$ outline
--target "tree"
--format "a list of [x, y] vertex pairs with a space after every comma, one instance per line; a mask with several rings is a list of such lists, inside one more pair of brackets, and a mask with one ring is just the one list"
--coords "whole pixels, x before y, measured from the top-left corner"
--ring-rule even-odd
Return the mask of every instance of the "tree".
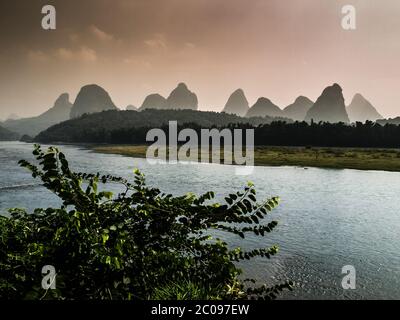
[[[278, 247], [262, 248], [246, 252], [239, 248], [231, 250], [224, 240], [211, 237], [212, 230], [231, 233], [243, 238], [250, 232], [263, 237], [277, 226], [277, 222], [264, 223], [266, 216], [278, 203], [278, 198], [268, 199], [260, 204], [256, 203], [256, 190], [251, 182], [243, 191], [227, 196], [224, 204], [213, 203], [214, 193], [208, 192], [198, 197], [191, 193], [176, 197], [146, 185], [144, 175], [135, 169], [133, 184], [122, 178], [98, 174], [76, 173], [71, 170], [63, 153], [52, 146], [45, 152], [36, 144], [33, 154], [40, 163], [36, 166], [22, 159], [19, 164], [30, 170], [33, 177], [41, 179], [45, 187], [57, 195], [62, 201], [60, 208], [36, 209], [31, 215], [20, 209], [10, 209], [10, 217], [0, 217], [0, 297], [12, 299], [114, 299], [120, 300], [143, 299], [233, 299], [259, 298], [272, 299], [285, 288], [292, 289], [292, 282], [271, 286], [254, 287], [255, 280], [240, 280], [242, 270], [236, 266], [235, 261], [246, 260], [259, 256], [269, 258], [277, 253]], [[53, 265], [56, 270], [56, 289], [44, 291], [41, 287], [42, 276], [41, 271], [44, 265]], [[121, 192], [115, 195], [105, 190], [106, 183], [117, 184], [122, 187]]]

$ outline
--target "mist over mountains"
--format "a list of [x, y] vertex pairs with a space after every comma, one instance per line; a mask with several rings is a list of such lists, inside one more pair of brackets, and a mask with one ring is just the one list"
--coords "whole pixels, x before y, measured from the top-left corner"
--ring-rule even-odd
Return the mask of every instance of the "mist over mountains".
[[284, 115], [287, 117], [292, 119], [296, 121], [303, 121], [311, 107], [313, 106], [314, 102], [312, 101], [308, 98], [304, 96], [299, 96], [294, 102], [286, 107], [283, 111]]
[[71, 119], [80, 117], [84, 114], [87, 114], [99, 112], [107, 110], [117, 110], [117, 108], [111, 99], [110, 95], [104, 89], [97, 85], [92, 84], [82, 87], [72, 107], [70, 114]]
[[[347, 124], [358, 121], [362, 122], [383, 119], [374, 106], [360, 94], [356, 94], [350, 104], [346, 107], [341, 87], [336, 83], [325, 88], [315, 103], [305, 96], [298, 96], [293, 103], [282, 109], [266, 97], [260, 97], [251, 107], [243, 89], [237, 89], [229, 96], [225, 105], [222, 110], [222, 115], [219, 119], [216, 115], [208, 124], [213, 125], [233, 123], [250, 123], [255, 124], [270, 123], [273, 119], [289, 122], [296, 121], [337, 123], [342, 122]], [[36, 117], [17, 119], [8, 119], [0, 125], [9, 132], [19, 136], [26, 135], [32, 137], [59, 123], [72, 119], [78, 119], [84, 116], [111, 110], [121, 112], [114, 103], [109, 93], [103, 88], [95, 84], [82, 86], [73, 104], [69, 100], [69, 95], [65, 93], [61, 94], [49, 110]], [[127, 106], [126, 110], [143, 112], [147, 110], [169, 111], [177, 111], [164, 113], [164, 120], [178, 120], [174, 118], [181, 118], [188, 122], [204, 124], [202, 115], [203, 111], [198, 111], [198, 99], [196, 94], [190, 90], [185, 83], [180, 83], [171, 92], [167, 98], [157, 93], [149, 94], [138, 109], [132, 105]], [[128, 115], [132, 125], [141, 125], [132, 118], [136, 117], [147, 125], [152, 125], [151, 119], [144, 120], [138, 113]], [[188, 113], [183, 113], [181, 117], [178, 112], [187, 110], [196, 111], [188, 117]], [[148, 116], [157, 118], [157, 113], [153, 111]], [[154, 125], [162, 123], [156, 121]], [[102, 120], [106, 126], [107, 122]]]
[[175, 110], [189, 109], [190, 110], [198, 110], [198, 100], [196, 94], [190, 91], [185, 83], [179, 83], [177, 87], [173, 90], [167, 98], [165, 98], [161, 95], [157, 93], [151, 94], [146, 97], [141, 106], [138, 110], [153, 109], [159, 109], [164, 110], [168, 109]]
[[167, 109], [167, 101], [164, 97], [159, 94], [151, 94], [146, 97], [141, 106], [139, 109], [141, 112], [141, 110], [150, 109]]
[[357, 93], [353, 98], [350, 105], [347, 108], [347, 112], [349, 116], [351, 122], [359, 121], [360, 122], [364, 122], [368, 120], [373, 121], [379, 120], [383, 118], [372, 104], [364, 98], [361, 94]]
[[334, 123], [338, 122], [349, 123], [350, 121], [347, 113], [342, 92], [342, 88], [336, 83], [334, 84], [324, 89], [324, 90], [317, 100], [309, 110], [306, 115], [305, 121], [310, 122], [308, 121], [321, 122], [319, 121]]
[[25, 118], [17, 119], [9, 119], [2, 123], [1, 125], [11, 131], [16, 133], [20, 135], [25, 135], [34, 136], [38, 134], [42, 131], [53, 125], [66, 120], [70, 119], [70, 114], [72, 106], [69, 100], [69, 94], [63, 93], [57, 98], [52, 107], [45, 112], [36, 117]]
[[271, 102], [268, 98], [262, 97], [257, 100], [257, 101], [249, 110], [246, 115], [247, 117], [258, 116], [265, 117], [263, 116], [268, 116], [279, 117], [283, 116], [283, 111], [276, 105]]
[[227, 103], [226, 103], [224, 108], [222, 111], [226, 113], [233, 114], [235, 114], [239, 116], [245, 116], [249, 110], [249, 104], [247, 99], [242, 89], [238, 89], [232, 93], [228, 99]]
[[127, 110], [136, 111], [139, 109], [137, 107], [131, 104], [130, 104], [124, 109]]

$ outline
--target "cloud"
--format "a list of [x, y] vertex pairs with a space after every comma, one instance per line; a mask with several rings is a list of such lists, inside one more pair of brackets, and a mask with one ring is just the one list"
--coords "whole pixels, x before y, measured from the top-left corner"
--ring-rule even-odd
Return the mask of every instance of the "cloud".
[[58, 48], [56, 52], [56, 56], [64, 60], [71, 60], [73, 58], [74, 54], [72, 50], [64, 48]]
[[193, 49], [197, 46], [195, 44], [190, 42], [186, 42], [185, 45], [185, 47], [191, 49]]
[[72, 61], [72, 60], [84, 62], [95, 62], [97, 59], [97, 55], [96, 51], [87, 47], [82, 47], [77, 50], [74, 50], [66, 48], [60, 48], [56, 50], [56, 57], [61, 59], [63, 60]]
[[39, 50], [29, 50], [27, 54], [29, 60], [35, 62], [44, 62], [48, 60], [48, 55], [46, 55], [43, 51]]
[[79, 56], [82, 60], [87, 61], [93, 62], [97, 60], [97, 56], [96, 51], [92, 50], [93, 49], [83, 47], [79, 52]]
[[75, 33], [70, 33], [68, 36], [69, 40], [72, 42], [78, 42], [80, 38], [79, 34]]
[[114, 36], [111, 34], [107, 33], [96, 26], [95, 25], [91, 25], [89, 28], [90, 33], [94, 36], [99, 40], [105, 42], [106, 42], [110, 41], [114, 39]]
[[122, 61], [126, 64], [132, 65], [135, 67], [150, 69], [152, 66], [151, 62], [147, 61], [147, 60], [135, 57], [130, 57], [126, 58]]
[[166, 49], [167, 47], [167, 41], [165, 35], [161, 33], [158, 33], [154, 34], [153, 38], [145, 40], [144, 42], [147, 47], [154, 49]]

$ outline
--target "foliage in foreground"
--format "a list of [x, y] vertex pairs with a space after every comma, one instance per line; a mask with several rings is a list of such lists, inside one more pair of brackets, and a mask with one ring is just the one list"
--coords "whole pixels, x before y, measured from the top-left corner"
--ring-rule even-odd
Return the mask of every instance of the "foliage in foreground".
[[[252, 298], [273, 299], [285, 288], [291, 289], [291, 282], [269, 287], [254, 287], [254, 280], [240, 280], [241, 269], [234, 262], [260, 257], [269, 258], [277, 253], [277, 247], [261, 248], [246, 252], [239, 248], [231, 250], [226, 242], [209, 237], [209, 230], [216, 229], [244, 238], [248, 232], [262, 237], [275, 228], [277, 221], [265, 223], [265, 216], [279, 203], [276, 197], [259, 204], [256, 200], [256, 192], [253, 185], [249, 184], [244, 191], [229, 195], [223, 204], [211, 203], [214, 195], [211, 191], [198, 197], [192, 194], [176, 197], [146, 185], [143, 174], [135, 169], [134, 184], [124, 179], [107, 175], [79, 173], [72, 172], [64, 155], [52, 146], [46, 152], [36, 145], [33, 153], [39, 162], [38, 167], [21, 159], [20, 165], [30, 170], [35, 178], [41, 179], [45, 187], [57, 195], [62, 201], [61, 208], [36, 209], [31, 215], [20, 209], [10, 209], [11, 217], [0, 217], [0, 297], [4, 299], [204, 299], [245, 299]], [[42, 277], [41, 270], [44, 265], [53, 265], [57, 273], [55, 290], [45, 290], [41, 288]], [[122, 192], [114, 196], [111, 192], [98, 190], [98, 184], [116, 183], [123, 187]]]

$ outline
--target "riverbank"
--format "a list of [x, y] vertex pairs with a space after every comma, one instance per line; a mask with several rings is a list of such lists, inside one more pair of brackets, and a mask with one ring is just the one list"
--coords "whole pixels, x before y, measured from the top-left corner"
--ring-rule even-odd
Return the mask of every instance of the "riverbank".
[[[290, 166], [313, 167], [344, 169], [374, 170], [393, 171], [400, 171], [400, 149], [375, 149], [353, 148], [298, 147], [257, 146], [255, 149], [255, 165], [260, 166]], [[118, 154], [133, 157], [144, 158], [146, 155], [147, 146], [141, 145], [102, 145], [100, 146], [92, 146], [91, 149], [95, 152], [113, 154]]]

